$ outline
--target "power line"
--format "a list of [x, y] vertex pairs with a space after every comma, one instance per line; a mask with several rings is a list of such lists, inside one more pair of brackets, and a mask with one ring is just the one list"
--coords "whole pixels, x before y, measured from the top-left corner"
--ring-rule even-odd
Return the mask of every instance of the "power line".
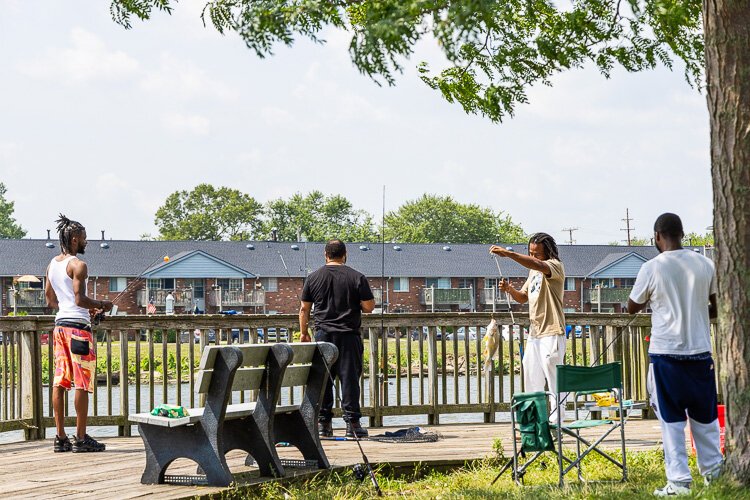
[[635, 229], [635, 228], [630, 226], [630, 222], [634, 220], [635, 219], [630, 218], [629, 215], [629, 210], [630, 209], [626, 208], [626, 218], [622, 219], [621, 220], [626, 223], [626, 228], [621, 229], [621, 231], [627, 231], [627, 240], [622, 241], [626, 241], [628, 246], [631, 246], [631, 232], [636, 230]]
[[579, 230], [579, 228], [575, 227], [569, 227], [571, 228], [566, 228], [562, 229], [562, 232], [567, 232], [569, 233], [569, 237], [568, 244], [572, 245], [575, 244], [575, 240], [573, 238], [573, 232]]

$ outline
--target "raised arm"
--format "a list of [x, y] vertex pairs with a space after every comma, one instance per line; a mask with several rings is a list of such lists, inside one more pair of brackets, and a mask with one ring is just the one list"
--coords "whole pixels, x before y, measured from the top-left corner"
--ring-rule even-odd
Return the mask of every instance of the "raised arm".
[[529, 269], [541, 272], [548, 278], [552, 277], [552, 272], [549, 266], [546, 262], [535, 257], [514, 252], [512, 250], [508, 250], [501, 246], [493, 245], [490, 249], [490, 253], [502, 257], [506, 257]]

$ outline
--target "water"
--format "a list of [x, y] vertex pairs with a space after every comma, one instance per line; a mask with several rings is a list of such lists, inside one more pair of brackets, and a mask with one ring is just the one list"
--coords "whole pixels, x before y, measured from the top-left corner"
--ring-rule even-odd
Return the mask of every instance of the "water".
[[[469, 399], [466, 393], [466, 376], [458, 376], [458, 404], [478, 403], [477, 377], [469, 377]], [[150, 411], [148, 384], [141, 384], [138, 410], [134, 385], [129, 387], [129, 406], [131, 413]], [[427, 415], [408, 415], [406, 416], [383, 416], [383, 424], [389, 426], [427, 425]], [[480, 423], [484, 421], [484, 413], [445, 413], [440, 415], [440, 423]], [[455, 404], [453, 378], [449, 375], [446, 380], [446, 401], [442, 399], [442, 377], [438, 377], [438, 399], [441, 404]], [[97, 414], [108, 415], [107, 388], [100, 385], [97, 389]], [[113, 426], [90, 427], [90, 435], [97, 437], [109, 437], [117, 435], [117, 427]], [[510, 388], [510, 375], [504, 375], [503, 380], [503, 398], [499, 399], [499, 380], [496, 380], [496, 401], [509, 402], [511, 397]], [[23, 441], [23, 431], [0, 432], [0, 443]], [[388, 406], [396, 406], [396, 378], [391, 376], [388, 380]], [[119, 387], [115, 385], [112, 389], [112, 415], [118, 415], [120, 410]], [[422, 404], [419, 398], [419, 377], [413, 377], [411, 381], [412, 389], [412, 404]], [[190, 407], [190, 385], [185, 383], [179, 387], [183, 406]], [[408, 406], [408, 381], [404, 376], [401, 380], [401, 405]], [[168, 404], [176, 404], [178, 386], [170, 383], [167, 387]], [[159, 384], [154, 387], [154, 405], [163, 404], [163, 386]], [[43, 405], [45, 416], [52, 415], [49, 411], [48, 388], [43, 389]], [[510, 421], [509, 412], [496, 413], [496, 420], [501, 423]], [[288, 389], [282, 389], [281, 404], [290, 404], [290, 394]], [[423, 378], [424, 403], [428, 402], [428, 390], [427, 377]], [[68, 393], [70, 415], [75, 415], [73, 404], [73, 390]], [[294, 393], [294, 402], [298, 404], [301, 399], [301, 388], [297, 387]], [[364, 400], [369, 402], [369, 381], [365, 379]], [[515, 375], [515, 388], [518, 392], [521, 387], [521, 375]], [[55, 434], [55, 428], [46, 428], [46, 436], [51, 439]], [[343, 427], [342, 419], [334, 419], [334, 428]], [[239, 393], [234, 393], [232, 403], [240, 403]], [[89, 414], [93, 415], [93, 396], [89, 402]], [[76, 428], [70, 427], [65, 430], [71, 435]], [[483, 400], [487, 400], [483, 386], [482, 391]], [[135, 424], [132, 429], [134, 435], [138, 433]], [[196, 394], [194, 404], [198, 406], [198, 398]], [[567, 412], [568, 418], [572, 418], [573, 412]]]

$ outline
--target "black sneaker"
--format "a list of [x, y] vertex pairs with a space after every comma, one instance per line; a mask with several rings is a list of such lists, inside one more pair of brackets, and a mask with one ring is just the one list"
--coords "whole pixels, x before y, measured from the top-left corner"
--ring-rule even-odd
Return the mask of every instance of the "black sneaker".
[[95, 440], [90, 436], [87, 433], [81, 441], [76, 437], [72, 447], [72, 453], [85, 452], [97, 452], [104, 451], [106, 447], [104, 444], [100, 443]]
[[65, 437], [61, 438], [56, 435], [54, 439], [54, 453], [63, 452], [68, 452], [72, 450], [72, 444], [70, 440], [67, 435]]
[[353, 421], [351, 422], [347, 422], [346, 433], [346, 437], [355, 437], [355, 432], [357, 438], [364, 438], [368, 437], [368, 430], [362, 427], [359, 421]]
[[332, 424], [332, 420], [324, 420], [318, 422], [318, 428], [319, 436], [324, 437], [332, 437], [333, 435]]

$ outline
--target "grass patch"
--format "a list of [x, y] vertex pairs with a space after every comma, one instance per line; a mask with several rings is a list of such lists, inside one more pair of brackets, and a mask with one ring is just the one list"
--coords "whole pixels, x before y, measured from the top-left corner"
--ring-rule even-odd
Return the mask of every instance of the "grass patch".
[[[525, 486], [514, 485], [509, 472], [505, 473], [495, 485], [489, 486], [500, 468], [497, 460], [487, 460], [446, 474], [430, 472], [425, 475], [416, 473], [414, 477], [396, 478], [378, 474], [378, 479], [385, 498], [450, 499], [482, 499], [497, 498], [520, 499], [590, 499], [594, 498], [623, 499], [653, 498], [653, 491], [665, 484], [663, 457], [660, 450], [628, 453], [628, 481], [624, 483], [578, 483], [574, 472], [569, 474], [565, 487], [557, 488], [557, 468], [554, 455], [548, 454], [543, 464], [538, 461], [529, 468], [525, 478]], [[230, 490], [223, 493], [221, 498], [318, 499], [366, 499], [375, 497], [374, 489], [368, 478], [360, 484], [349, 471], [322, 476], [304, 483], [284, 486], [277, 483], [271, 483], [252, 490]], [[735, 499], [750, 498], [750, 493], [746, 488], [724, 479], [706, 487], [697, 472], [694, 457], [690, 463], [694, 478], [693, 491], [689, 498], [718, 499]], [[616, 468], [598, 455], [586, 458], [583, 473], [592, 481], [616, 480], [618, 476]]]

